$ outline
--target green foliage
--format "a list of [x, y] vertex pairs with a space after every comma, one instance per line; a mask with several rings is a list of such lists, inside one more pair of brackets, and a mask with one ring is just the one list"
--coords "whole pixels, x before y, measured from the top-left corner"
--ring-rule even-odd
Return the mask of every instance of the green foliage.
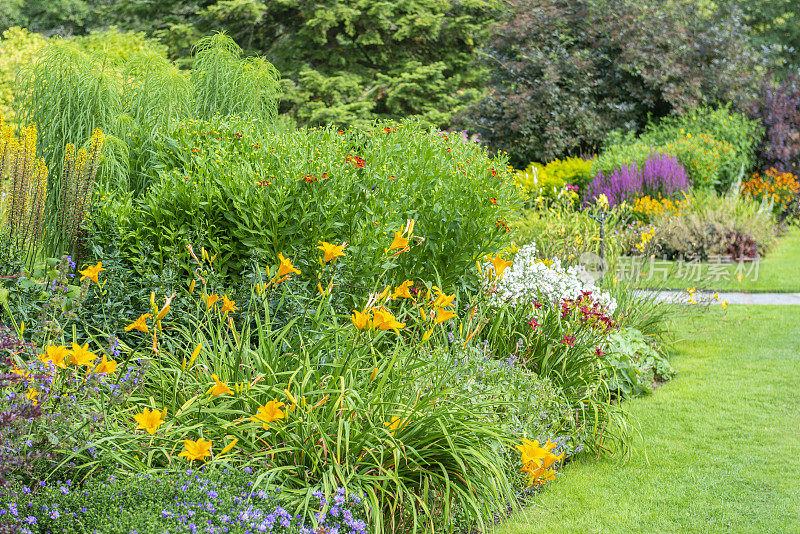
[[607, 357], [613, 369], [613, 377], [610, 381], [610, 389], [618, 392], [624, 396], [636, 396], [651, 392], [656, 382], [669, 380], [675, 373], [665, 356], [646, 341], [641, 331], [634, 328], [625, 328], [613, 333], [609, 336]]
[[[391, 265], [387, 281], [398, 284], [412, 273], [449, 285], [462, 284], [475, 287], [465, 276], [477, 259], [500, 249], [507, 241], [500, 221], [508, 220], [520, 202], [503, 159], [491, 158], [481, 146], [426, 132], [413, 122], [374, 125], [370, 132], [354, 129], [339, 133], [335, 128], [304, 130], [281, 136], [248, 134], [259, 126], [254, 121], [235, 119], [211, 122], [187, 122], [159, 145], [161, 176], [139, 200], [110, 193], [97, 208], [95, 223], [99, 228], [118, 227], [117, 232], [103, 231], [107, 235], [119, 234], [121, 251], [136, 265], [148, 246], [160, 266], [173, 257], [184, 257], [186, 244], [220, 253], [218, 266], [224, 279], [235, 282], [255, 265], [270, 265], [279, 253], [303, 259], [297, 264], [306, 279], [316, 288], [318, 242], [347, 243], [348, 267], [341, 274], [343, 283], [370, 286], [387, 265]], [[402, 231], [408, 218], [416, 220], [410, 251], [389, 259], [386, 250], [393, 240], [392, 231]], [[101, 235], [97, 246], [105, 246]]]
[[565, 154], [593, 153], [613, 129], [640, 131], [651, 115], [657, 117], [685, 112], [701, 104], [731, 101], [741, 105], [753, 95], [763, 60], [747, 41], [748, 30], [736, 14], [703, 19], [691, 6], [677, 2], [644, 3], [633, 0], [615, 2], [580, 0], [575, 2], [515, 0], [487, 46], [484, 64], [490, 70], [492, 91], [478, 104], [470, 108], [462, 119], [470, 130], [477, 130], [495, 148], [507, 151], [514, 165], [523, 165], [530, 161], [548, 161]]
[[592, 176], [592, 159], [585, 160], [579, 157], [568, 157], [564, 159], [556, 159], [547, 164], [545, 168], [547, 175], [566, 184], [574, 185], [582, 189], [588, 184]]
[[85, 53], [77, 44], [65, 41], [55, 41], [39, 53], [36, 60], [21, 70], [16, 102], [21, 122], [40, 124], [39, 145], [53, 175], [60, 177], [67, 143], [84, 143], [95, 128], [101, 128], [109, 140], [100, 180], [122, 190], [143, 191], [155, 173], [154, 150], [158, 137], [172, 130], [180, 120], [241, 112], [246, 113], [263, 129], [268, 129], [275, 117], [279, 89], [276, 70], [261, 58], [241, 59], [241, 51], [229, 38], [219, 34], [201, 41], [198, 46], [195, 66], [189, 77], [148, 46], [138, 46], [120, 51], [115, 45], [119, 40], [91, 37]]
[[[722, 150], [722, 164], [718, 188], [726, 190], [731, 186], [741, 172], [748, 173], [753, 170], [756, 164], [756, 149], [765, 131], [758, 121], [748, 119], [745, 115], [732, 110], [730, 104], [716, 108], [701, 107], [681, 115], [667, 117], [647, 125], [641, 139], [654, 145], [668, 144], [689, 134], [696, 137], [706, 134], [722, 144], [716, 151]], [[683, 164], [691, 174], [690, 165]]]
[[32, 61], [37, 51], [45, 45], [46, 41], [42, 36], [17, 27], [13, 27], [4, 31], [0, 40], [0, 115], [8, 121], [13, 119], [12, 103], [13, 99], [13, 85], [18, 70], [24, 65]]

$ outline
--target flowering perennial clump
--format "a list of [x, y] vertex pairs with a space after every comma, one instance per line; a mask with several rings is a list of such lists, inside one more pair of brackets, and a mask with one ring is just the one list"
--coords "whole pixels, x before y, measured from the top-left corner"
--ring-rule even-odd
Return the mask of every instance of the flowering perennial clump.
[[617, 305], [615, 299], [607, 292], [599, 289], [583, 267], [575, 266], [564, 268], [558, 258], [545, 262], [537, 258], [537, 247], [532, 243], [519, 249], [514, 259], [513, 265], [505, 270], [504, 276], [496, 285], [493, 297], [496, 303], [511, 302], [533, 302], [539, 300], [539, 295], [556, 304], [565, 299], [577, 299], [591, 295], [592, 301], [603, 307], [608, 314], [613, 313]]

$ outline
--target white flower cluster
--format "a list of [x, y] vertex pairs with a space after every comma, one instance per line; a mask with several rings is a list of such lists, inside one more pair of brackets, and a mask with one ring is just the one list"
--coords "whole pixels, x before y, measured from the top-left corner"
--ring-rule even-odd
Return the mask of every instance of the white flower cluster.
[[615, 299], [607, 292], [602, 290], [596, 286], [593, 279], [583, 266], [573, 266], [565, 269], [558, 258], [545, 262], [536, 258], [537, 250], [536, 245], [532, 243], [519, 249], [511, 266], [506, 269], [496, 287], [497, 292], [494, 296], [496, 302], [518, 301], [531, 302], [540, 297], [556, 303], [564, 299], [576, 299], [585, 291], [589, 291], [593, 300], [606, 308], [610, 314], [618, 307]]

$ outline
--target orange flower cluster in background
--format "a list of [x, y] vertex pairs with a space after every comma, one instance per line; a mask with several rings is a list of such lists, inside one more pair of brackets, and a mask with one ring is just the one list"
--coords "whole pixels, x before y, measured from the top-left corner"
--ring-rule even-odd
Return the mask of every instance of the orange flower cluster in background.
[[749, 180], [743, 183], [741, 187], [741, 194], [759, 201], [766, 199], [772, 199], [777, 207], [786, 207], [800, 191], [800, 178], [788, 172], [781, 172], [774, 168], [768, 169], [762, 176], [758, 173], [754, 173]]

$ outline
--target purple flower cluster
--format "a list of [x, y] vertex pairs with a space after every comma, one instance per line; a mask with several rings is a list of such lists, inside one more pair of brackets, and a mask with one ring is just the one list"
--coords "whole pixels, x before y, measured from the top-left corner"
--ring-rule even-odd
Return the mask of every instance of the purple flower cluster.
[[601, 172], [592, 181], [589, 185], [585, 196], [586, 202], [594, 201], [601, 195], [605, 195], [608, 200], [610, 207], [647, 195], [654, 197], [669, 197], [690, 188], [692, 184], [685, 170], [675, 157], [667, 154], [653, 153], [648, 158], [640, 170], [635, 162], [614, 170], [610, 176], [606, 176]]
[[20, 491], [21, 505], [15, 499], [5, 504], [0, 497], [0, 521], [4, 518], [12, 521], [21, 532], [30, 534], [33, 525], [58, 532], [64, 521], [71, 522], [78, 516], [85, 525], [109, 509], [141, 514], [143, 509], [129, 508], [131, 491], [142, 495], [142, 491], [134, 489], [144, 484], [153, 491], [165, 491], [163, 500], [155, 507], [145, 503], [146, 515], [160, 518], [160, 527], [170, 532], [215, 534], [230, 533], [255, 534], [265, 532], [273, 533], [314, 534], [320, 532], [335, 534], [367, 534], [367, 523], [363, 518], [364, 506], [360, 497], [344, 488], [337, 488], [329, 503], [322, 491], [312, 492], [319, 506], [311, 499], [309, 512], [320, 510], [314, 514], [316, 525], [309, 525], [309, 517], [287, 511], [289, 501], [283, 498], [279, 488], [271, 492], [254, 489], [251, 477], [243, 476], [254, 473], [249, 467], [235, 474], [229, 471], [212, 471], [201, 468], [164, 476], [145, 474], [136, 476], [126, 482], [112, 477], [91, 482], [85, 489], [73, 488], [71, 482], [40, 483], [32, 488], [25, 487]]

